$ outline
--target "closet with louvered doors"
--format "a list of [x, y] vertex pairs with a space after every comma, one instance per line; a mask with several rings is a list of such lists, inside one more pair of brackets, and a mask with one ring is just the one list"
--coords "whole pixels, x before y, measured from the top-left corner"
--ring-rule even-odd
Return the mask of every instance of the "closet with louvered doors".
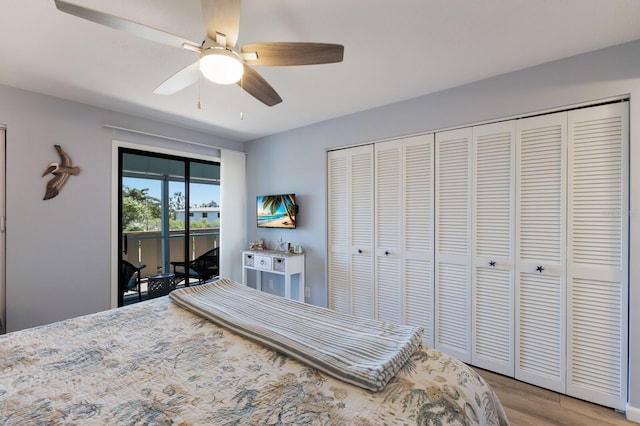
[[378, 320], [424, 327], [423, 343], [433, 345], [433, 274], [433, 199], [434, 195], [433, 166], [434, 138], [433, 133], [378, 143], [375, 144], [375, 295], [375, 316]]
[[469, 363], [510, 376], [514, 376], [514, 240], [515, 120], [436, 133], [436, 280], [436, 348]]
[[374, 318], [374, 298], [375, 294], [374, 283], [374, 148], [372, 144], [358, 147], [327, 152], [328, 199], [328, 273], [329, 283], [328, 306], [334, 310], [367, 318]]
[[514, 312], [515, 294], [514, 271], [515, 177], [515, 144], [516, 124], [514, 120], [473, 127], [472, 160], [473, 164], [472, 217], [472, 308], [471, 316], [472, 344], [471, 364], [512, 377], [514, 373]]
[[618, 409], [625, 408], [627, 398], [628, 310], [628, 121], [628, 101], [609, 104], [519, 120], [517, 125], [516, 256], [516, 378], [545, 388]]
[[535, 385], [622, 410], [627, 401], [628, 335], [629, 133], [627, 101], [436, 133], [429, 135], [378, 143], [365, 148], [367, 161], [356, 161], [361, 147], [329, 152], [329, 306], [334, 309], [388, 321], [425, 326], [425, 342], [461, 360]]

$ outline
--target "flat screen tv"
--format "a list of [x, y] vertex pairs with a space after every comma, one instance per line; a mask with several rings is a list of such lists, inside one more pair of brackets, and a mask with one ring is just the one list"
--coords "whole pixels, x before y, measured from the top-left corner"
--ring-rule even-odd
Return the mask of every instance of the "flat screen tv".
[[257, 228], [273, 228], [296, 229], [296, 218], [297, 208], [295, 194], [277, 194], [275, 195], [266, 195], [257, 197]]

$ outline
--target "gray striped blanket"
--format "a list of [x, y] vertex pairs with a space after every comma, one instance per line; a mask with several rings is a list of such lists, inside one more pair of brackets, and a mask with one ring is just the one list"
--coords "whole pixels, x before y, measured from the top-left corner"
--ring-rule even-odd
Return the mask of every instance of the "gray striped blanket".
[[382, 390], [388, 382], [404, 364], [421, 343], [422, 329], [417, 327], [404, 326], [360, 318], [258, 291], [227, 279], [222, 279], [213, 283], [175, 290], [169, 296], [177, 305], [274, 349], [341, 380], [374, 391]]

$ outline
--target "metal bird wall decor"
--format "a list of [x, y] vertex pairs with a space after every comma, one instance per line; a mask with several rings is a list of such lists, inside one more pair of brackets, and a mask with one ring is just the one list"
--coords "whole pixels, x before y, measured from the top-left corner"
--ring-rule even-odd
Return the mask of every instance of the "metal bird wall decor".
[[59, 154], [61, 159], [61, 163], [54, 162], [50, 163], [48, 167], [45, 171], [42, 176], [43, 177], [49, 174], [53, 174], [54, 176], [47, 184], [45, 196], [44, 196], [43, 200], [47, 200], [56, 197], [71, 175], [78, 175], [80, 171], [79, 167], [72, 166], [72, 161], [68, 154], [58, 145], [53, 145]]

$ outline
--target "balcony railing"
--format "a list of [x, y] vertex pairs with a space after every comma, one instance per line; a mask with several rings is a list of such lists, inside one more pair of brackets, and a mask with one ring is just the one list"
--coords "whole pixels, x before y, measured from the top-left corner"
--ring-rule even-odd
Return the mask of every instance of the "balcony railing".
[[[148, 266], [141, 271], [141, 277], [145, 278], [151, 275], [163, 272], [173, 272], [171, 271], [163, 271], [162, 244], [163, 239], [160, 231], [136, 231], [125, 233], [127, 240], [127, 253], [122, 253], [122, 258], [130, 262], [135, 265], [144, 264]], [[211, 249], [219, 246], [219, 228], [190, 229], [191, 249], [189, 255], [191, 261]], [[170, 232], [170, 261], [184, 261], [184, 231], [177, 230]]]

